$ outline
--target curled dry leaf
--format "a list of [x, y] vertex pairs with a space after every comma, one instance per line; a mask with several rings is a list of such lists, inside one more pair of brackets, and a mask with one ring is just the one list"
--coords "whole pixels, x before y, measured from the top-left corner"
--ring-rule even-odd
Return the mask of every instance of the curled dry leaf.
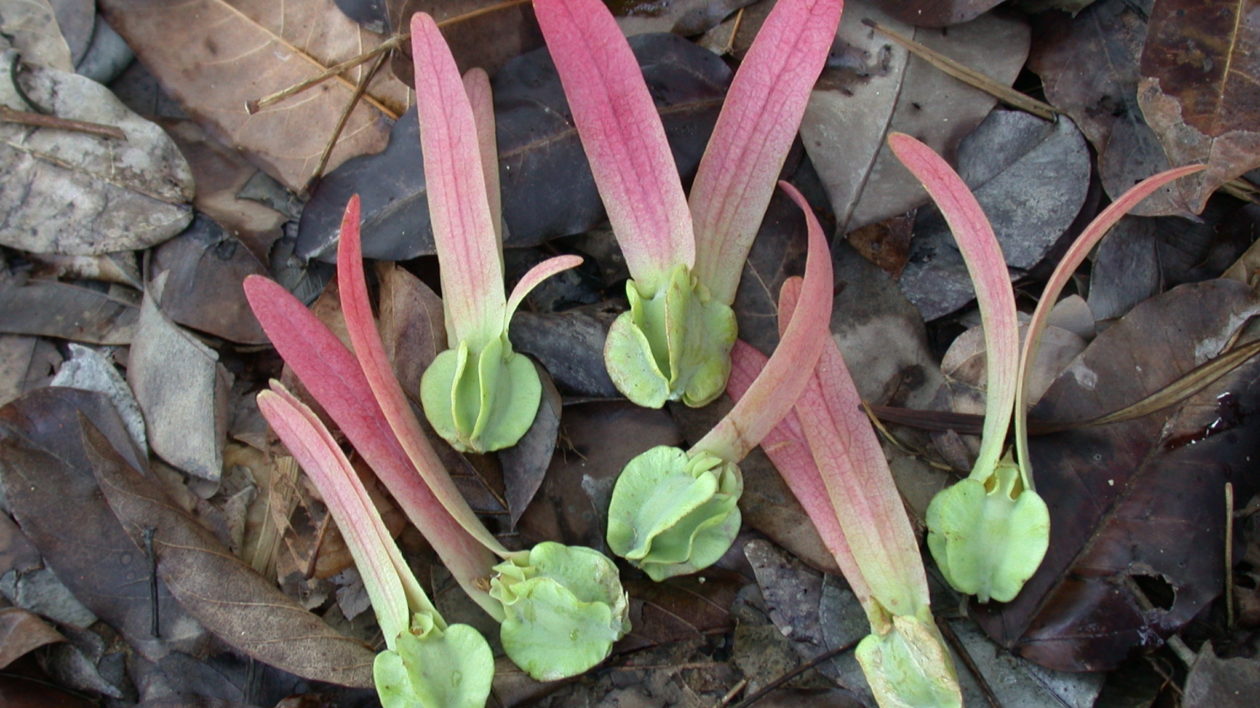
[[1138, 98], [1146, 119], [1157, 135], [1172, 164], [1207, 163], [1207, 171], [1176, 183], [1178, 197], [1187, 211], [1201, 213], [1211, 193], [1224, 183], [1260, 165], [1260, 87], [1260, 17], [1252, 0], [1161, 0], [1153, 6], [1142, 56]]
[[215, 352], [182, 330], [160, 311], [152, 296], [146, 295], [142, 304], [137, 332], [129, 353], [127, 378], [145, 415], [147, 434], [154, 452], [174, 466], [194, 476], [210, 480], [219, 480], [222, 470], [222, 455], [228, 416], [228, 393], [231, 386], [231, 376], [219, 363]]
[[[1010, 604], [979, 608], [978, 621], [996, 642], [1044, 666], [1066, 671], [1098, 671], [1112, 668], [1136, 648], [1154, 648], [1196, 616], [1219, 594], [1224, 574], [1225, 482], [1233, 482], [1237, 499], [1247, 499], [1258, 490], [1250, 461], [1260, 455], [1260, 419], [1252, 415], [1260, 401], [1260, 364], [1254, 358], [1232, 374], [1177, 405], [1134, 420], [1049, 435], [1031, 440], [1039, 492], [1051, 513], [1051, 540], [1044, 563]], [[1216, 280], [1179, 287], [1142, 303], [1096, 338], [1049, 389], [1031, 417], [1060, 421], [1082, 421], [1122, 408], [1163, 387], [1218, 353], [1242, 322], [1260, 311], [1260, 302], [1248, 287], [1234, 281]]]
[[[294, 191], [303, 188], [313, 172], [344, 108], [348, 105], [361, 68], [250, 116], [245, 104], [297, 84], [380, 43], [381, 38], [358, 27], [331, 3], [253, 2], [246, 0], [196, 0], [174, 4], [163, 0], [102, 0], [99, 7], [112, 27], [122, 35], [163, 87], [218, 140], [239, 147], [253, 162]], [[406, 86], [382, 71], [371, 86], [367, 96], [355, 107], [330, 159], [330, 168], [354, 156], [378, 151], [385, 146], [389, 122], [406, 108]]]
[[1008, 85], [1017, 77], [1029, 49], [1029, 30], [1021, 21], [987, 15], [945, 31], [913, 28], [888, 15], [882, 5], [871, 0], [848, 0], [830, 64], [815, 89], [801, 127], [802, 140], [824, 184], [840, 230], [847, 231], [906, 212], [926, 199], [926, 194], [908, 174], [900, 170], [884, 142], [890, 130], [914, 135], [945, 156], [988, 114], [996, 102], [991, 96], [954, 80], [860, 22], [867, 17]]
[[[15, 110], [32, 111], [20, 94], [25, 93], [40, 109], [57, 117], [119, 127], [126, 136], [124, 140], [59, 129], [0, 121], [0, 211], [7, 215], [0, 227], [0, 244], [32, 252], [86, 255], [145, 248], [161, 242], [182, 230], [192, 217], [193, 180], [186, 161], [162, 129], [130, 111], [106, 88], [89, 79], [71, 73], [31, 65], [18, 72], [16, 52], [0, 53], [0, 104]], [[21, 82], [21, 92], [12, 82]]]

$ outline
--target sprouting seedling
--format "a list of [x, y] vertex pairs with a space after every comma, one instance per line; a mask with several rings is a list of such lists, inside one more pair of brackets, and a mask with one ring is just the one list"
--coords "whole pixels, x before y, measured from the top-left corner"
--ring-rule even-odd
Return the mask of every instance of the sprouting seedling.
[[[614, 643], [629, 630], [627, 598], [612, 562], [594, 550], [544, 541], [528, 551], [508, 551], [475, 516], [432, 449], [393, 372], [371, 312], [362, 265], [358, 198], [351, 199], [342, 223], [338, 251], [338, 275], [342, 309], [354, 353], [350, 352], [309, 310], [276, 283], [254, 275], [245, 281], [246, 294], [257, 318], [287, 364], [376, 473], [409, 518], [426, 537], [459, 584], [488, 613], [501, 623], [500, 638], [508, 657], [536, 679], [551, 680], [575, 675], [605, 659]], [[444, 43], [431, 18], [419, 16], [411, 25], [414, 44]]]
[[747, 254], [773, 192], [775, 181], [800, 123], [812, 87], [821, 72], [837, 29], [842, 0], [783, 0], [774, 6], [735, 76], [687, 200], [662, 125], [630, 47], [606, 7], [597, 0], [535, 0], [535, 13], [559, 74], [597, 186], [631, 274], [626, 290], [631, 309], [615, 319], [605, 343], [605, 363], [613, 382], [629, 400], [655, 409], [669, 400], [681, 400], [689, 406], [703, 406], [722, 394], [730, 368], [729, 354], [738, 330], [731, 307]]
[[[488, 78], [483, 70], [473, 69], [461, 80], [448, 45], [430, 31], [418, 41], [412, 28], [418, 114], [429, 209], [439, 265], [449, 349], [440, 353], [422, 376], [421, 405], [434, 429], [458, 451], [488, 452], [515, 445], [534, 421], [541, 401], [541, 382], [532, 361], [514, 351], [507, 335], [509, 321], [524, 297], [545, 278], [581, 263], [578, 256], [558, 256], [538, 264], [520, 280], [508, 298], [503, 291], [502, 230], [493, 108]], [[419, 14], [412, 24], [432, 22]]]
[[377, 691], [385, 708], [420, 706], [478, 708], [485, 705], [494, 675], [494, 658], [488, 643], [476, 629], [464, 624], [448, 625], [430, 601], [403, 558], [347, 458], [318, 417], [277, 382], [272, 382], [271, 389], [258, 394], [259, 410], [320, 491], [345, 540], [361, 576], [385, 640], [387, 649], [376, 656], [373, 671]]
[[667, 446], [657, 446], [633, 458], [624, 468], [615, 485], [609, 510], [607, 540], [610, 549], [657, 580], [694, 571], [715, 563], [730, 546], [740, 526], [741, 516], [737, 503], [744, 487], [738, 464], [785, 415], [803, 389], [828, 335], [832, 298], [832, 268], [823, 232], [804, 197], [786, 182], [780, 185], [805, 213], [809, 244], [801, 303], [764, 370], [745, 395], [713, 429], [687, 451]]
[[[1049, 545], [1050, 520], [1047, 507], [1034, 488], [1027, 439], [1025, 390], [1046, 318], [1070, 276], [1109, 229], [1147, 195], [1179, 177], [1201, 170], [1203, 166], [1186, 166], [1162, 172], [1135, 185], [1099, 214], [1081, 233], [1052, 273], [1027, 329], [1022, 355], [1019, 346], [1015, 302], [1006, 266], [992, 228], [972, 193], [947, 163], [924, 144], [906, 135], [892, 134], [888, 143], [896, 156], [924, 186], [949, 224], [974, 284], [984, 329], [987, 354], [986, 411], [978, 457], [968, 477], [939, 493], [929, 505], [926, 516], [929, 548], [947, 580], [955, 589], [987, 602], [990, 598], [1005, 602], [1015, 597], [1038, 568]], [[1002, 454], [1013, 415], [1015, 423], [1016, 450]]]
[[[809, 383], [791, 411], [763, 440], [761, 445], [807, 513], [867, 615], [872, 632], [859, 643], [855, 653], [880, 706], [961, 706], [961, 696], [953, 663], [934, 625], [924, 570], [913, 531], [874, 431], [862, 411], [860, 398], [835, 341], [825, 344]], [[765, 365], [765, 356], [750, 346], [737, 342], [732, 356], [733, 367], [727, 391], [736, 401], [741, 400]], [[798, 287], [784, 287], [779, 306], [780, 328], [791, 317], [798, 297]]]

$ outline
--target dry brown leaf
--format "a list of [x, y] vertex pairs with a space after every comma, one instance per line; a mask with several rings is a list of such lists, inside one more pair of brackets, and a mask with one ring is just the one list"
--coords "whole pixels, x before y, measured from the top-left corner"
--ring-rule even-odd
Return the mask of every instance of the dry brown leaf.
[[[358, 55], [380, 43], [382, 38], [359, 27], [337, 10], [332, 0], [278, 3], [271, 0], [188, 0], [176, 3], [165, 0], [102, 0], [100, 7], [107, 20], [125, 39], [166, 90], [219, 140], [239, 147], [252, 161], [294, 191], [303, 187], [313, 172], [341, 114], [353, 94], [357, 74], [324, 82], [311, 90], [250, 116], [245, 103], [293, 86], [335, 64]], [[382, 150], [388, 139], [389, 121], [406, 109], [408, 93], [405, 85], [383, 72], [373, 81], [368, 95], [352, 113], [326, 169], [331, 169], [353, 156]]]

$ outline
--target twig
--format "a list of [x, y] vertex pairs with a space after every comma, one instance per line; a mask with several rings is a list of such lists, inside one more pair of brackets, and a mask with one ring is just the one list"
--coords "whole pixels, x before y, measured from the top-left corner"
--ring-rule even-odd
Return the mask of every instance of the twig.
[[[269, 106], [303, 92], [348, 70], [386, 54], [410, 41], [410, 31], [403, 31], [394, 35], [373, 49], [333, 66], [310, 78], [280, 91], [253, 101], [247, 101], [246, 108], [251, 115]], [[527, 3], [533, 0], [507, 0], [501, 3], [452, 17], [437, 23], [441, 27], [473, 19], [477, 17]]]
[[365, 93], [370, 83], [383, 64], [388, 55], [382, 52], [377, 57], [375, 62], [361, 78], [350, 99], [344, 109], [332, 134], [327, 142], [318, 164], [302, 189], [302, 195], [306, 196], [316, 181], [321, 177], [339, 138], [348, 122], [351, 114]]
[[1032, 98], [1000, 83], [983, 74], [892, 30], [885, 27], [870, 19], [863, 19], [862, 23], [883, 34], [912, 53], [928, 62], [943, 72], [957, 79], [991, 95], [1007, 105], [1026, 111], [1047, 120], [1054, 120], [1059, 111], [1050, 105]]
[[857, 642], [854, 642], [829, 650], [773, 680], [741, 701], [735, 708], [747, 708], [774, 690], [808, 670], [852, 648]]
[[83, 133], [121, 140], [127, 140], [126, 133], [116, 126], [63, 118], [34, 112], [19, 111], [6, 106], [0, 106], [0, 120], [15, 123], [37, 127], [64, 130]]
[[1235, 628], [1234, 603], [1233, 562], [1233, 552], [1232, 548], [1234, 529], [1234, 490], [1231, 482], [1226, 482], [1224, 488], [1226, 522], [1224, 555], [1225, 565], [1225, 597], [1227, 621], [1227, 626], [1231, 631]]

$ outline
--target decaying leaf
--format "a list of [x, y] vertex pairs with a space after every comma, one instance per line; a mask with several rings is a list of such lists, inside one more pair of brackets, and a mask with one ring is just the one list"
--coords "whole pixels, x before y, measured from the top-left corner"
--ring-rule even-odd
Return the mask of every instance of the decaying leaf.
[[885, 0], [883, 7], [892, 15], [903, 22], [916, 26], [935, 27], [943, 27], [957, 24], [974, 19], [987, 10], [999, 4], [1003, 0]]
[[1239, 657], [1222, 659], [1217, 657], [1210, 641], [1205, 644], [1191, 668], [1184, 687], [1184, 705], [1207, 706], [1219, 706], [1240, 705], [1249, 700], [1245, 696], [1254, 696], [1255, 687], [1260, 684], [1260, 663], [1255, 658]]
[[0, 669], [5, 668], [15, 660], [41, 646], [66, 640], [56, 630], [33, 613], [23, 609], [14, 607], [0, 608]]
[[142, 304], [136, 335], [130, 350], [127, 371], [127, 378], [145, 415], [148, 438], [154, 452], [177, 468], [203, 479], [218, 480], [222, 470], [222, 453], [226, 432], [228, 412], [228, 394], [231, 377], [218, 361], [217, 353], [184, 332], [159, 309], [152, 296], [146, 295]]
[[87, 427], [82, 441], [88, 462], [113, 513], [134, 544], [142, 545], [142, 528], [153, 528], [152, 539], [158, 574], [182, 607], [221, 640], [254, 658], [306, 678], [359, 687], [371, 686], [372, 651], [358, 642], [339, 634], [278, 590], [225, 549], [212, 534], [176, 506], [134, 466], [125, 462], [94, 427]]
[[[513, 59], [494, 76], [493, 84], [505, 232], [504, 245], [510, 247], [535, 245], [548, 238], [585, 231], [601, 221], [604, 213], [551, 59], [543, 49]], [[364, 257], [374, 259], [403, 260], [434, 253], [423, 178], [416, 116], [411, 110], [394, 125], [388, 148], [382, 153], [349, 162], [322, 181], [302, 213], [296, 252], [300, 257], [332, 258], [342, 214], [351, 194], [361, 194]], [[681, 172], [689, 176], [697, 166], [731, 74], [722, 59], [675, 35], [644, 35], [631, 40], [657, 103]]]
[[67, 72], [74, 72], [70, 49], [58, 26], [56, 14], [47, 0], [13, 0], [0, 9], [0, 33], [11, 40], [14, 46], [27, 62]]
[[1028, 26], [1017, 20], [987, 15], [945, 31], [913, 28], [889, 16], [882, 6], [872, 0], [848, 0], [832, 59], [815, 89], [801, 126], [802, 140], [824, 184], [840, 230], [844, 232], [903, 213], [926, 200], [925, 192], [898, 165], [885, 146], [886, 135], [893, 130], [915, 135], [942, 154], [951, 155], [957, 142], [974, 128], [995, 105], [995, 99], [948, 76], [898, 46], [860, 21], [866, 17], [1004, 83], [1011, 84], [1022, 66], [1029, 47]]
[[[1043, 666], [1070, 671], [1097, 671], [1115, 667], [1133, 648], [1152, 648], [1196, 616], [1221, 590], [1224, 570], [1225, 482], [1233, 482], [1238, 499], [1248, 499], [1257, 489], [1251, 461], [1260, 456], [1260, 420], [1251, 414], [1260, 403], [1260, 362], [1253, 361], [1177, 406], [1135, 420], [1044, 436], [1031, 441], [1039, 492], [1051, 511], [1051, 540], [1044, 563], [1011, 604], [981, 607], [977, 620], [996, 641]], [[1220, 351], [1244, 320], [1260, 311], [1260, 303], [1247, 287], [1234, 281], [1217, 280], [1181, 286], [1141, 304], [1099, 336], [1053, 384], [1030, 417], [1059, 421], [1082, 421], [1126, 406], [1161, 388]]]
[[[363, 67], [250, 116], [246, 103], [290, 87], [381, 42], [381, 38], [358, 27], [331, 3], [278, 3], [249, 0], [197, 0], [175, 4], [162, 0], [102, 0], [100, 7], [111, 26], [121, 34], [170, 95], [222, 142], [239, 147], [252, 161], [295, 192], [305, 186], [354, 91], [354, 83]], [[378, 151], [385, 146], [389, 120], [402, 112], [407, 104], [406, 86], [382, 71], [371, 85], [368, 96], [355, 107], [328, 164], [331, 168], [354, 156]]]
[[0, 309], [0, 333], [38, 335], [102, 345], [129, 345], [134, 336], [139, 316], [139, 308], [134, 304], [97, 290], [48, 280], [32, 280], [22, 284], [10, 282], [0, 286], [0, 302], [5, 303]]
[[147, 451], [148, 447], [143, 419], [138, 402], [122, 376], [110, 360], [94, 349], [70, 342], [69, 347], [71, 357], [63, 363], [49, 385], [92, 391], [105, 395], [115, 407], [137, 447], [140, 451]]
[[41, 338], [16, 335], [0, 334], [0, 406], [5, 404], [29, 390], [44, 385], [62, 358], [50, 341]]
[[[1037, 266], [1052, 250], [1083, 208], [1089, 188], [1091, 168], [1087, 143], [1068, 118], [1051, 123], [1022, 112], [995, 110], [958, 148], [958, 172], [975, 195], [998, 236], [1004, 258], [1016, 276]], [[953, 312], [975, 298], [972, 282], [951, 233], [940, 212], [933, 207], [919, 211], [909, 261], [898, 283], [904, 293], [919, 309], [925, 320], [932, 320]]]
[[132, 113], [101, 84], [71, 73], [31, 65], [19, 72], [16, 52], [0, 53], [0, 103], [14, 110], [32, 111], [22, 94], [53, 116], [117, 127], [127, 136], [124, 140], [59, 129], [0, 121], [0, 211], [7, 216], [0, 225], [0, 244], [32, 252], [89, 255], [148, 247], [179, 233], [191, 218], [192, 178], [187, 163], [168, 136], [158, 126]]
[[154, 250], [150, 267], [150, 280], [164, 279], [164, 285], [157, 297], [161, 310], [177, 323], [240, 344], [264, 344], [268, 341], [245, 301], [242, 284], [247, 275], [266, 275], [266, 268], [243, 243], [206, 217], [198, 217], [185, 232]]
[[1260, 165], [1260, 131], [1256, 128], [1260, 115], [1260, 28], [1260, 4], [1253, 0], [1158, 0], [1152, 11], [1145, 45], [1142, 53], [1138, 100], [1147, 121], [1156, 132], [1172, 164], [1207, 163], [1207, 171], [1176, 183], [1176, 192], [1185, 208], [1194, 213], [1202, 211], [1210, 194], [1222, 184]]
[[[161, 582], [158, 587], [157, 608], [153, 605], [148, 583], [151, 567], [144, 554], [143, 545], [130, 539], [103, 499], [92, 475], [91, 454], [83, 447], [83, 427], [93, 427], [104, 446], [113, 448], [134, 466], [144, 462], [109, 400], [99, 394], [67, 388], [45, 388], [29, 393], [0, 410], [0, 478], [12, 512], [23, 531], [78, 600], [123, 635], [135, 650], [153, 659], [173, 650], [197, 651], [205, 635]], [[158, 611], [159, 637], [152, 636], [153, 612]], [[151, 519], [139, 520], [137, 529], [154, 524]], [[67, 523], [67, 510], [73, 510], [73, 523]]]

